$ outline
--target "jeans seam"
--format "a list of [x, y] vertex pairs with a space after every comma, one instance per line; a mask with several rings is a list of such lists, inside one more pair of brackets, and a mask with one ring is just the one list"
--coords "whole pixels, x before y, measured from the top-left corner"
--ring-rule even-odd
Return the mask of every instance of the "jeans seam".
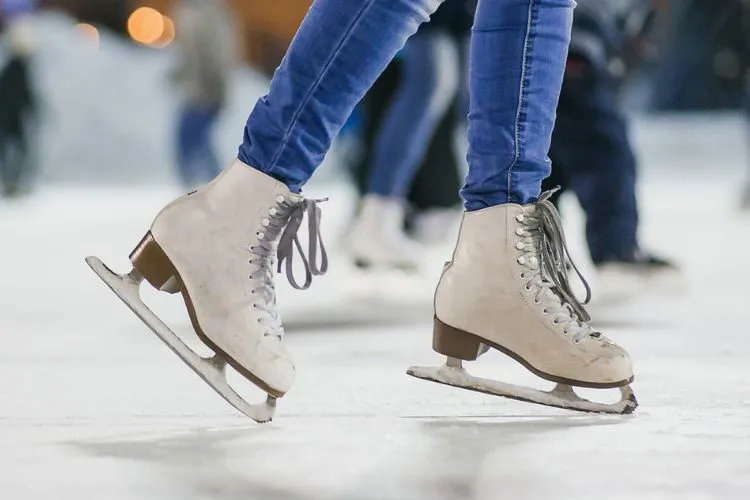
[[368, 0], [362, 7], [326, 62], [315, 81], [313, 82], [292, 118], [278, 149], [265, 169], [265, 171], [269, 171], [275, 167], [288, 143], [293, 130], [297, 124], [302, 113], [315, 92], [335, 60], [340, 53], [342, 47], [350, 37], [353, 32], [364, 15], [365, 11], [371, 7], [375, 0]]
[[513, 196], [511, 191], [512, 185], [512, 177], [513, 169], [516, 165], [520, 157], [520, 137], [521, 117], [523, 110], [526, 91], [526, 83], [528, 55], [531, 38], [533, 19], [533, 9], [537, 0], [530, 0], [527, 21], [527, 27], [524, 42], [518, 104], [514, 126], [514, 157], [508, 169], [507, 178], [507, 194], [508, 202], [513, 203]]

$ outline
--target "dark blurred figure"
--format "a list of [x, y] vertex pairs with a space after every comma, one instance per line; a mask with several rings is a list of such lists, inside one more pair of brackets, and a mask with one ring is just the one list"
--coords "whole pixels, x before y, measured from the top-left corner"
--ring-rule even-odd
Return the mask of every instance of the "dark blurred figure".
[[183, 0], [178, 3], [175, 14], [176, 32], [176, 42], [179, 52], [180, 62], [174, 76], [182, 97], [182, 108], [178, 119], [177, 142], [177, 173], [184, 188], [190, 190], [210, 181], [221, 171], [221, 165], [213, 146], [211, 134], [226, 103], [231, 75], [237, 63], [237, 48], [236, 29], [230, 9], [225, 0]]
[[591, 258], [598, 271], [600, 289], [598, 295], [608, 298], [622, 298], [650, 289], [673, 289], [681, 282], [678, 270], [670, 261], [642, 249], [638, 240], [639, 219], [636, 195], [636, 161], [628, 131], [627, 121], [618, 104], [618, 89], [623, 78], [627, 75], [630, 63], [638, 58], [639, 41], [647, 31], [655, 15], [651, 0], [623, 2], [595, 0], [579, 0], [575, 13], [573, 33], [550, 152], [553, 167], [551, 176], [543, 182], [543, 189], [562, 188], [555, 196], [555, 203], [567, 189], [575, 194], [586, 215], [586, 236]]
[[745, 210], [750, 210], [750, 0], [744, 0], [743, 3], [742, 23], [744, 36], [745, 60], [744, 75], [745, 77], [744, 108], [746, 132], [748, 177], [746, 183], [743, 194], [742, 205]]
[[744, 88], [744, 74], [750, 60], [750, 8], [748, 0], [685, 0], [669, 2], [669, 21], [666, 26], [664, 39], [658, 63], [654, 68], [652, 105], [655, 109], [671, 111], [678, 110], [737, 109], [743, 98]]
[[27, 27], [21, 22], [16, 21], [18, 17], [33, 9], [34, 3], [30, 1], [15, 0], [0, 2], [0, 193], [7, 197], [15, 197], [28, 191], [31, 181], [33, 162], [30, 148], [31, 140], [30, 136], [36, 115], [37, 103], [33, 88], [31, 72], [32, 43]]
[[[747, 180], [742, 195], [742, 208], [745, 210], [750, 211], [750, 65], [746, 71], [746, 82], [745, 80], [746, 89], [744, 103], [745, 125], [747, 152], [747, 165], [748, 169]], [[750, 10], [750, 1], [748, 9]]]

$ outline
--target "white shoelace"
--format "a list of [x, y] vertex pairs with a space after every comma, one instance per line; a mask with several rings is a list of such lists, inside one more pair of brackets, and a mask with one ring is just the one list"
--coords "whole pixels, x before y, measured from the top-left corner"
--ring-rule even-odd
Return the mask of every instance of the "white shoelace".
[[[567, 246], [558, 212], [548, 198], [555, 192], [549, 190], [540, 197], [533, 212], [517, 216], [517, 221], [524, 226], [517, 229], [516, 234], [524, 239], [515, 246], [524, 253], [516, 261], [528, 270], [520, 275], [526, 282], [526, 291], [534, 291], [534, 303], [543, 307], [543, 313], [551, 315], [554, 324], [560, 326], [564, 335], [573, 335], [574, 342], [578, 343], [588, 336], [599, 339], [605, 340], [601, 333], [594, 330], [589, 323], [590, 317], [584, 306], [589, 302], [591, 294], [589, 285], [572, 260]], [[569, 263], [586, 289], [586, 297], [581, 303], [571, 289], [568, 273]]]
[[[277, 310], [274, 277], [275, 254], [278, 259], [277, 272], [281, 273], [284, 263], [287, 280], [295, 289], [302, 290], [309, 288], [313, 277], [327, 273], [328, 263], [327, 254], [320, 233], [320, 224], [321, 212], [316, 203], [326, 200], [304, 200], [297, 202], [292, 202], [280, 195], [275, 207], [271, 208], [267, 217], [261, 220], [262, 227], [255, 233], [259, 241], [248, 250], [254, 256], [249, 262], [257, 268], [248, 276], [260, 284], [250, 292], [258, 297], [251, 307], [262, 313], [258, 321], [269, 329], [266, 335], [283, 336], [283, 329], [280, 316]], [[297, 236], [306, 212], [308, 216], [308, 226], [309, 234], [308, 257], [304, 252]], [[305, 268], [305, 282], [300, 286], [294, 277], [293, 266], [295, 247]], [[279, 242], [275, 253], [274, 248], [277, 237]], [[320, 259], [317, 258], [320, 250]]]

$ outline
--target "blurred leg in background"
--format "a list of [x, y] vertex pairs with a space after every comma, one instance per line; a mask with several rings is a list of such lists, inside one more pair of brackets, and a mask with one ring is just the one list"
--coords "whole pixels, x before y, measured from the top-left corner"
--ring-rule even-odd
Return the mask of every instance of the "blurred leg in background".
[[743, 109], [745, 117], [745, 127], [747, 150], [747, 160], [748, 170], [747, 179], [742, 198], [742, 207], [746, 210], [750, 210], [750, 2], [743, 2], [743, 8], [742, 21], [744, 37], [743, 44], [744, 49], [743, 54], [744, 78], [745, 76], [744, 86], [745, 90], [743, 104]]
[[29, 147], [31, 140], [29, 136], [32, 132], [37, 110], [37, 104], [31, 75], [32, 41], [28, 29], [24, 23], [19, 21], [9, 27], [6, 35], [9, 40], [9, 57], [0, 68], [0, 184], [2, 195], [9, 197], [19, 196], [29, 190], [33, 171], [33, 158]]
[[[446, 226], [454, 225], [460, 211], [461, 201], [458, 191], [461, 185], [463, 159], [457, 149], [456, 135], [460, 125], [465, 127], [465, 120], [459, 120], [459, 103], [457, 98], [445, 113], [431, 138], [423, 159], [412, 182], [407, 199], [406, 230], [409, 236], [424, 244], [434, 244], [443, 242], [448, 232]], [[366, 193], [375, 138], [380, 127], [384, 113], [390, 104], [400, 80], [400, 61], [394, 61], [379, 78], [360, 104], [359, 109], [362, 119], [360, 136], [361, 146], [360, 154], [354, 162], [353, 173], [356, 186], [360, 197]]]
[[177, 162], [178, 174], [183, 187], [190, 189], [197, 187], [213, 179], [221, 170], [220, 163], [214, 149], [211, 135], [216, 121], [220, 113], [220, 109], [197, 105], [185, 104], [181, 113], [178, 126], [177, 149]]
[[639, 216], [636, 197], [637, 165], [625, 118], [618, 103], [619, 58], [607, 56], [610, 52], [607, 30], [599, 20], [599, 14], [585, 9], [576, 12], [570, 50], [558, 108], [556, 124], [552, 139], [550, 154], [553, 164], [553, 173], [544, 183], [545, 189], [551, 189], [558, 185], [563, 189], [555, 195], [555, 203], [567, 188], [577, 196], [586, 218], [586, 236], [591, 258], [598, 271], [600, 288], [596, 294], [605, 298], [617, 298], [636, 294], [656, 285], [674, 286], [677, 270], [671, 262], [641, 249], [638, 240]]
[[459, 119], [459, 110], [465, 108], [458, 98], [444, 116], [432, 138], [425, 157], [414, 179], [407, 199], [412, 210], [407, 219], [407, 230], [411, 237], [426, 245], [438, 245], [454, 239], [461, 212], [461, 200], [458, 194], [465, 169], [465, 163], [457, 148], [457, 131], [460, 126], [465, 127], [465, 119]]
[[[475, 2], [463, 0], [450, 0], [445, 2], [407, 45], [402, 56], [393, 61], [365, 97], [360, 107], [363, 117], [362, 154], [355, 166], [355, 177], [359, 193], [365, 197], [361, 213], [384, 211], [372, 209], [374, 194], [387, 182], [396, 188], [389, 188], [396, 196], [385, 202], [398, 204], [398, 216], [385, 231], [395, 234], [402, 240], [406, 238], [402, 231], [406, 217], [407, 235], [423, 244], [441, 244], [456, 225], [461, 203], [459, 195], [461, 155], [456, 151], [456, 132], [458, 124], [459, 90], [463, 89], [466, 76], [465, 45], [472, 22]], [[411, 45], [419, 36], [430, 41], [432, 56], [415, 58]], [[409, 64], [416, 67], [432, 60], [433, 69], [417, 81], [409, 73]], [[404, 100], [409, 93], [422, 94], [420, 99]], [[388, 121], [399, 121], [398, 130], [393, 130]], [[400, 155], [405, 147], [411, 150], [411, 154]], [[388, 161], [390, 155], [396, 155], [396, 162]], [[426, 49], [425, 42], [418, 42]]]
[[[406, 199], [414, 178], [436, 128], [455, 97], [458, 88], [459, 70], [458, 48], [449, 34], [438, 26], [428, 24], [409, 40], [399, 56], [399, 76], [398, 83], [377, 126], [370, 151], [364, 195], [351, 235], [350, 243], [353, 260], [361, 267], [392, 267], [412, 270], [416, 269], [419, 252], [415, 250], [414, 243], [405, 235]], [[456, 1], [452, 0], [441, 8]]]
[[176, 23], [180, 26], [176, 39], [179, 55], [179, 63], [173, 76], [182, 97], [181, 111], [178, 120], [176, 146], [177, 174], [184, 189], [191, 190], [212, 180], [221, 170], [220, 161], [215, 153], [211, 135], [227, 99], [232, 74], [237, 64], [237, 41], [236, 30], [230, 9], [224, 0], [208, 2], [201, 0], [182, 0], [174, 13]]
[[747, 159], [748, 171], [747, 178], [741, 200], [742, 208], [747, 211], [750, 211], [750, 67], [747, 71], [746, 80], [746, 93], [744, 105], [745, 125], [745, 135], [747, 139]]

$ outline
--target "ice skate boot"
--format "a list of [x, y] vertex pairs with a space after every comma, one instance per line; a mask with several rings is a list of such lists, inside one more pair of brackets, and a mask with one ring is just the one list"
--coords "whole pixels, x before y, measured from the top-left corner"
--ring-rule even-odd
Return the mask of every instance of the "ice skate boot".
[[[327, 266], [327, 259], [318, 231], [320, 212], [315, 202], [290, 192], [285, 185], [237, 160], [208, 185], [171, 203], [158, 214], [151, 228], [130, 256], [134, 269], [129, 275], [120, 276], [110, 271], [96, 257], [87, 259], [92, 268], [161, 339], [223, 397], [239, 410], [257, 421], [271, 420], [277, 399], [290, 389], [294, 379], [294, 365], [283, 341], [283, 330], [276, 306], [274, 279], [274, 264], [278, 255], [279, 271], [285, 264], [288, 278], [294, 287], [301, 289], [309, 287], [313, 275], [325, 273]], [[181, 292], [196, 335], [216, 354], [211, 358], [201, 358], [188, 348], [140, 299], [138, 287], [143, 279], [159, 290], [172, 293]], [[228, 386], [225, 376], [226, 363], [269, 394], [266, 403], [261, 405], [249, 405]], [[296, 235], [306, 211], [309, 216], [309, 263], [303, 254]], [[304, 284], [297, 284], [292, 273], [292, 260], [295, 247], [301, 253], [306, 273]]]
[[[565, 263], [570, 261], [557, 210], [549, 201], [549, 191], [536, 203], [524, 206], [508, 204], [465, 213], [452, 261], [447, 263], [435, 294], [434, 350], [449, 357], [445, 366], [438, 368], [411, 367], [407, 373], [416, 377], [500, 396], [551, 406], [589, 412], [630, 413], [636, 408], [636, 400], [628, 385], [634, 378], [628, 353], [590, 326], [588, 312], [572, 293]], [[462, 368], [462, 361], [475, 360], [487, 347], [494, 348], [513, 358], [539, 377], [558, 383], [554, 390], [547, 392], [472, 376]], [[621, 388], [622, 398], [617, 404], [605, 404], [584, 400], [576, 395], [571, 386], [595, 388]]]
[[685, 280], [680, 270], [673, 262], [637, 248], [628, 258], [615, 259], [596, 263], [597, 275], [597, 294], [601, 302], [617, 302], [651, 293], [664, 294], [677, 294], [685, 289]]
[[350, 235], [350, 248], [352, 257], [356, 266], [361, 269], [395, 269], [407, 272], [416, 272], [418, 268], [419, 245], [408, 238], [404, 232], [405, 209], [403, 200], [375, 195], [366, 195], [362, 201], [361, 208]]

